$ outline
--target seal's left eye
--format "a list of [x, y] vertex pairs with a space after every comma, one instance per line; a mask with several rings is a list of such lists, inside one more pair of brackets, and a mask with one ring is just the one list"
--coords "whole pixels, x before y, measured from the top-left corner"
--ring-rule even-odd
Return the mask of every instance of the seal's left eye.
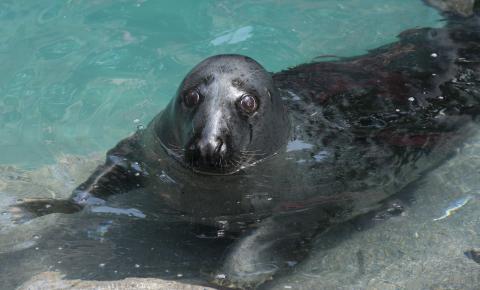
[[196, 106], [200, 101], [201, 100], [200, 95], [197, 90], [192, 90], [190, 91], [184, 95], [183, 99], [185, 106], [190, 108]]
[[240, 108], [246, 113], [250, 114], [254, 112], [258, 109], [258, 103], [255, 97], [254, 97], [250, 95], [245, 95], [240, 99], [239, 104]]

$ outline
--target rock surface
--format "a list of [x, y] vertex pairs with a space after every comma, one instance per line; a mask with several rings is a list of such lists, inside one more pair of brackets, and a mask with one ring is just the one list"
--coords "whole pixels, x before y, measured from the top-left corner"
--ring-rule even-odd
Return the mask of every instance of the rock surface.
[[214, 288], [193, 285], [159, 279], [145, 278], [131, 278], [115, 281], [93, 281], [71, 280], [64, 280], [59, 272], [44, 272], [33, 277], [21, 286], [16, 289], [19, 290], [50, 290], [73, 289], [84, 289], [107, 290], [115, 289], [130, 290], [158, 290], [164, 289], [173, 290], [208, 290]]
[[434, 7], [443, 11], [453, 12], [462, 16], [469, 16], [473, 14], [473, 9], [475, 0], [425, 0], [428, 4]]

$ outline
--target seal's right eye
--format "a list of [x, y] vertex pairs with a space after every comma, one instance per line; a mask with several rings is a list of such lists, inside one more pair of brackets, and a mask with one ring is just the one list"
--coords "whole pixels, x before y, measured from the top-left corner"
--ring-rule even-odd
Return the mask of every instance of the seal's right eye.
[[193, 107], [200, 103], [201, 99], [200, 95], [197, 90], [190, 90], [190, 91], [186, 93], [183, 97], [183, 101], [186, 107], [192, 108]]
[[239, 105], [242, 111], [248, 114], [252, 114], [253, 113], [258, 109], [258, 102], [257, 102], [256, 98], [250, 95], [244, 95], [239, 101]]

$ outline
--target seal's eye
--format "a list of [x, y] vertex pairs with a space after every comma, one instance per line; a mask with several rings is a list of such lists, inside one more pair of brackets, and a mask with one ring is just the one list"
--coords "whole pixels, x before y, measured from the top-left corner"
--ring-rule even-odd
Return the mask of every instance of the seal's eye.
[[183, 99], [185, 106], [190, 108], [196, 106], [200, 101], [201, 100], [200, 95], [197, 90], [191, 90], [183, 96]]
[[258, 103], [255, 97], [254, 97], [250, 95], [245, 95], [240, 99], [239, 103], [239, 107], [246, 113], [250, 114], [254, 112], [258, 109]]

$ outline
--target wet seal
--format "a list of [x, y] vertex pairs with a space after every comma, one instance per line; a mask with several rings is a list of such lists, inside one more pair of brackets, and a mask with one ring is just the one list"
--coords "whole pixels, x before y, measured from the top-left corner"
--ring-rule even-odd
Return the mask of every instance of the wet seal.
[[70, 200], [28, 200], [13, 207], [11, 211], [17, 219], [30, 218], [51, 213], [73, 213], [85, 208], [106, 208], [107, 198], [113, 194], [142, 190], [161, 197], [160, 207], [174, 208], [188, 221], [218, 228], [220, 239], [234, 232], [239, 236], [226, 256], [222, 268], [211, 276], [219, 284], [238, 287], [254, 287], [268, 280], [288, 261], [301, 261], [306, 252], [295, 251], [300, 243], [304, 245], [316, 234], [331, 225], [382, 207], [382, 201], [403, 189], [450, 156], [474, 130], [480, 115], [480, 35], [478, 16], [455, 18], [442, 28], [423, 28], [404, 31], [398, 41], [371, 51], [366, 55], [330, 61], [307, 63], [273, 74], [266, 71], [257, 61], [242, 55], [217, 55], [202, 61], [187, 74], [168, 106], [153, 119], [146, 128], [123, 140], [107, 153], [106, 161], [83, 183], [75, 189]]

